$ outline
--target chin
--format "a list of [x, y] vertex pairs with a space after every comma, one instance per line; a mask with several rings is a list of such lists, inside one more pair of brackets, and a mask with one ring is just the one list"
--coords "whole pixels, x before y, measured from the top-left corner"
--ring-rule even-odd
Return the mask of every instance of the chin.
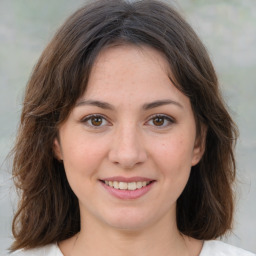
[[114, 228], [114, 229], [126, 232], [135, 232], [145, 229], [148, 225], [146, 223], [131, 221], [126, 221], [128, 222], [116, 223], [112, 223], [112, 228]]
[[145, 228], [149, 225], [152, 225], [153, 220], [151, 221], [150, 222], [150, 217], [147, 212], [147, 214], [138, 213], [126, 211], [125, 213], [115, 214], [111, 216], [110, 215], [107, 221], [106, 219], [106, 223], [113, 228], [125, 231], [136, 231], [141, 230]]

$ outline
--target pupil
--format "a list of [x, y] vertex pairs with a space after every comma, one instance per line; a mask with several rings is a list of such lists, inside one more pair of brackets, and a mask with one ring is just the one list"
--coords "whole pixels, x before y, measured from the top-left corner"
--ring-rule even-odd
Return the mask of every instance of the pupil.
[[158, 117], [154, 118], [153, 122], [155, 124], [153, 125], [160, 126], [164, 124], [164, 119], [165, 118]]
[[102, 118], [100, 117], [93, 117], [91, 122], [93, 122], [91, 123], [95, 126], [98, 126], [102, 124]]

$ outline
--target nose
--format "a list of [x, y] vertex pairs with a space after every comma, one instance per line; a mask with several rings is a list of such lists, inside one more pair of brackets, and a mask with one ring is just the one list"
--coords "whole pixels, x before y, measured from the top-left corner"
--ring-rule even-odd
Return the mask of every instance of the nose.
[[109, 152], [109, 160], [113, 163], [118, 165], [122, 168], [126, 169], [130, 169], [146, 161], [147, 157], [147, 154], [143, 143], [141, 134], [136, 130], [136, 127], [132, 127], [132, 125], [128, 125], [125, 127], [119, 128], [115, 133], [113, 137], [111, 148]]

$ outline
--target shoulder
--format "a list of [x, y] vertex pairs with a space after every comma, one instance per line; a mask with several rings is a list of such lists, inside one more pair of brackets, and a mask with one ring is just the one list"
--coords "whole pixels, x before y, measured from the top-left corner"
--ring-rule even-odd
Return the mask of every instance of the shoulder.
[[242, 249], [225, 243], [220, 241], [213, 240], [211, 241], [205, 241], [201, 252], [199, 256], [242, 256], [256, 256], [256, 254], [252, 253]]
[[63, 255], [60, 250], [57, 244], [50, 244], [45, 246], [32, 249], [26, 250], [18, 250], [6, 256], [63, 256]]

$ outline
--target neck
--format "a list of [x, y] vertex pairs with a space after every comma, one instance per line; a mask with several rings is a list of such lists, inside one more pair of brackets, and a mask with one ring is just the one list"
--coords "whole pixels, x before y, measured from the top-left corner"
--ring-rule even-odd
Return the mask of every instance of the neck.
[[98, 223], [87, 217], [84, 219], [88, 220], [82, 224], [80, 233], [70, 256], [78, 256], [82, 255], [91, 256], [99, 256], [97, 255], [112, 256], [129, 255], [138, 256], [143, 255], [148, 256], [159, 255], [174, 256], [181, 255], [183, 256], [190, 255], [186, 240], [179, 232], [176, 226], [176, 222], [171, 222], [170, 216], [167, 216], [159, 222], [147, 228], [139, 230], [122, 230], [109, 227]]

